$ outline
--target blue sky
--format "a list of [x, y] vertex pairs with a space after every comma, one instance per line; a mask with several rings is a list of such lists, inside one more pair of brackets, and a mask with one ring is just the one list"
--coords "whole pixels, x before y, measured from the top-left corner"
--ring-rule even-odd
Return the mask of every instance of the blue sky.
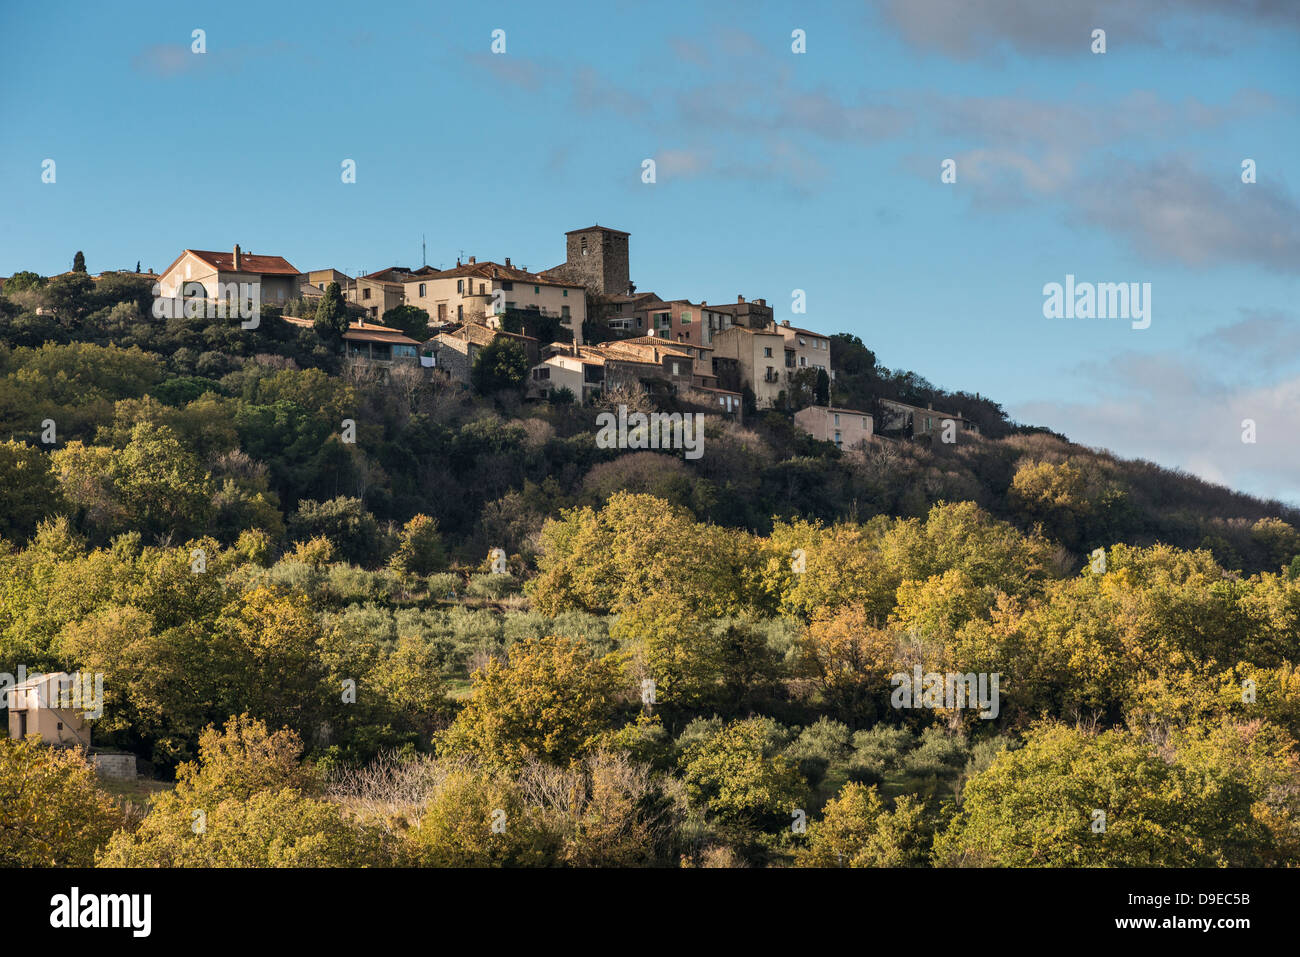
[[[229, 1], [218, 4], [6, 4], [0, 14], [0, 271], [61, 272], [81, 248], [91, 269], [166, 266], [184, 247], [278, 253], [303, 270], [333, 266], [348, 272], [419, 263], [422, 233], [431, 265], [452, 265], [459, 252], [543, 269], [564, 260], [563, 232], [597, 222], [631, 232], [632, 275], [640, 290], [713, 302], [764, 296], [797, 325], [858, 334], [887, 366], [913, 369], [941, 386], [992, 395], [1018, 420], [1046, 425], [1080, 441], [1300, 505], [1300, 3], [1246, 0], [1225, 15], [1212, 0], [1000, 0], [882, 0], [858, 4], [708, 3], [255, 4]], [[1042, 287], [1070, 273], [1082, 281], [1152, 283], [1152, 326], [1142, 331], [1121, 320], [1045, 320]], [[792, 290], [807, 292], [807, 314], [790, 314]], [[191, 54], [192, 30], [206, 30], [207, 54]], [[1106, 29], [1106, 53], [1090, 52], [1092, 29]], [[1256, 420], [1257, 443], [1241, 443], [1242, 419]], [[956, 160], [957, 183], [940, 182], [940, 163]], [[341, 183], [342, 160], [356, 160], [357, 183]], [[1240, 182], [1244, 158], [1256, 161], [1257, 183]], [[657, 182], [640, 181], [644, 158], [656, 159]], [[506, 53], [491, 54], [492, 30], [505, 30]], [[807, 53], [792, 53], [792, 30], [806, 31]], [[45, 158], [56, 160], [57, 182], [40, 182]]]

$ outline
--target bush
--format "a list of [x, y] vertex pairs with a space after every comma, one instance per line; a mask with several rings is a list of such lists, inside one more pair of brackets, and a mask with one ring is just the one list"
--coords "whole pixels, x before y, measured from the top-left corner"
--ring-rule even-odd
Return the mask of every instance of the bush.
[[519, 586], [517, 581], [511, 574], [474, 574], [470, 579], [467, 590], [468, 595], [480, 598], [499, 599], [518, 590]]

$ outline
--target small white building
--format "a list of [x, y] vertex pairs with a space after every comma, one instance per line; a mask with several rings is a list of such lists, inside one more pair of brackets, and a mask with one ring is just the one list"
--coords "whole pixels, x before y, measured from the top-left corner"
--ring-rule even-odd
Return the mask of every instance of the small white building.
[[46, 744], [89, 748], [91, 741], [90, 727], [81, 710], [73, 708], [75, 677], [64, 671], [34, 676], [8, 689], [7, 694], [9, 737], [16, 739], [38, 737]]

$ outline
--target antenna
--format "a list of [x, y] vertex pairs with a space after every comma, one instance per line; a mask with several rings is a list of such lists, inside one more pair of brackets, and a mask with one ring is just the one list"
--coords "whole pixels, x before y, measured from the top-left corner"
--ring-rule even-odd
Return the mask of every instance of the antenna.
[[422, 266], [427, 266], [427, 252], [426, 248], [425, 237], [422, 233]]

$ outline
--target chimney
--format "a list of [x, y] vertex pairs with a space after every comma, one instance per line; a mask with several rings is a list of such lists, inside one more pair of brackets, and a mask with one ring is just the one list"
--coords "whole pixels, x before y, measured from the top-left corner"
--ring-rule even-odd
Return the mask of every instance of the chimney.
[[741, 304], [745, 303], [745, 297], [738, 294], [737, 299], [737, 304]]
[[708, 305], [707, 300], [701, 300], [700, 304], [702, 308]]
[[512, 267], [511, 266], [511, 261], [510, 257], [506, 257], [505, 260], [505, 266], [508, 268]]
[[476, 257], [474, 256], [470, 256], [468, 261], [471, 265], [476, 263]]
[[791, 322], [787, 319], [781, 321], [781, 325], [785, 327], [789, 327]]
[[241, 267], [241, 252], [239, 244], [235, 244], [233, 250], [233, 271], [240, 271]]

